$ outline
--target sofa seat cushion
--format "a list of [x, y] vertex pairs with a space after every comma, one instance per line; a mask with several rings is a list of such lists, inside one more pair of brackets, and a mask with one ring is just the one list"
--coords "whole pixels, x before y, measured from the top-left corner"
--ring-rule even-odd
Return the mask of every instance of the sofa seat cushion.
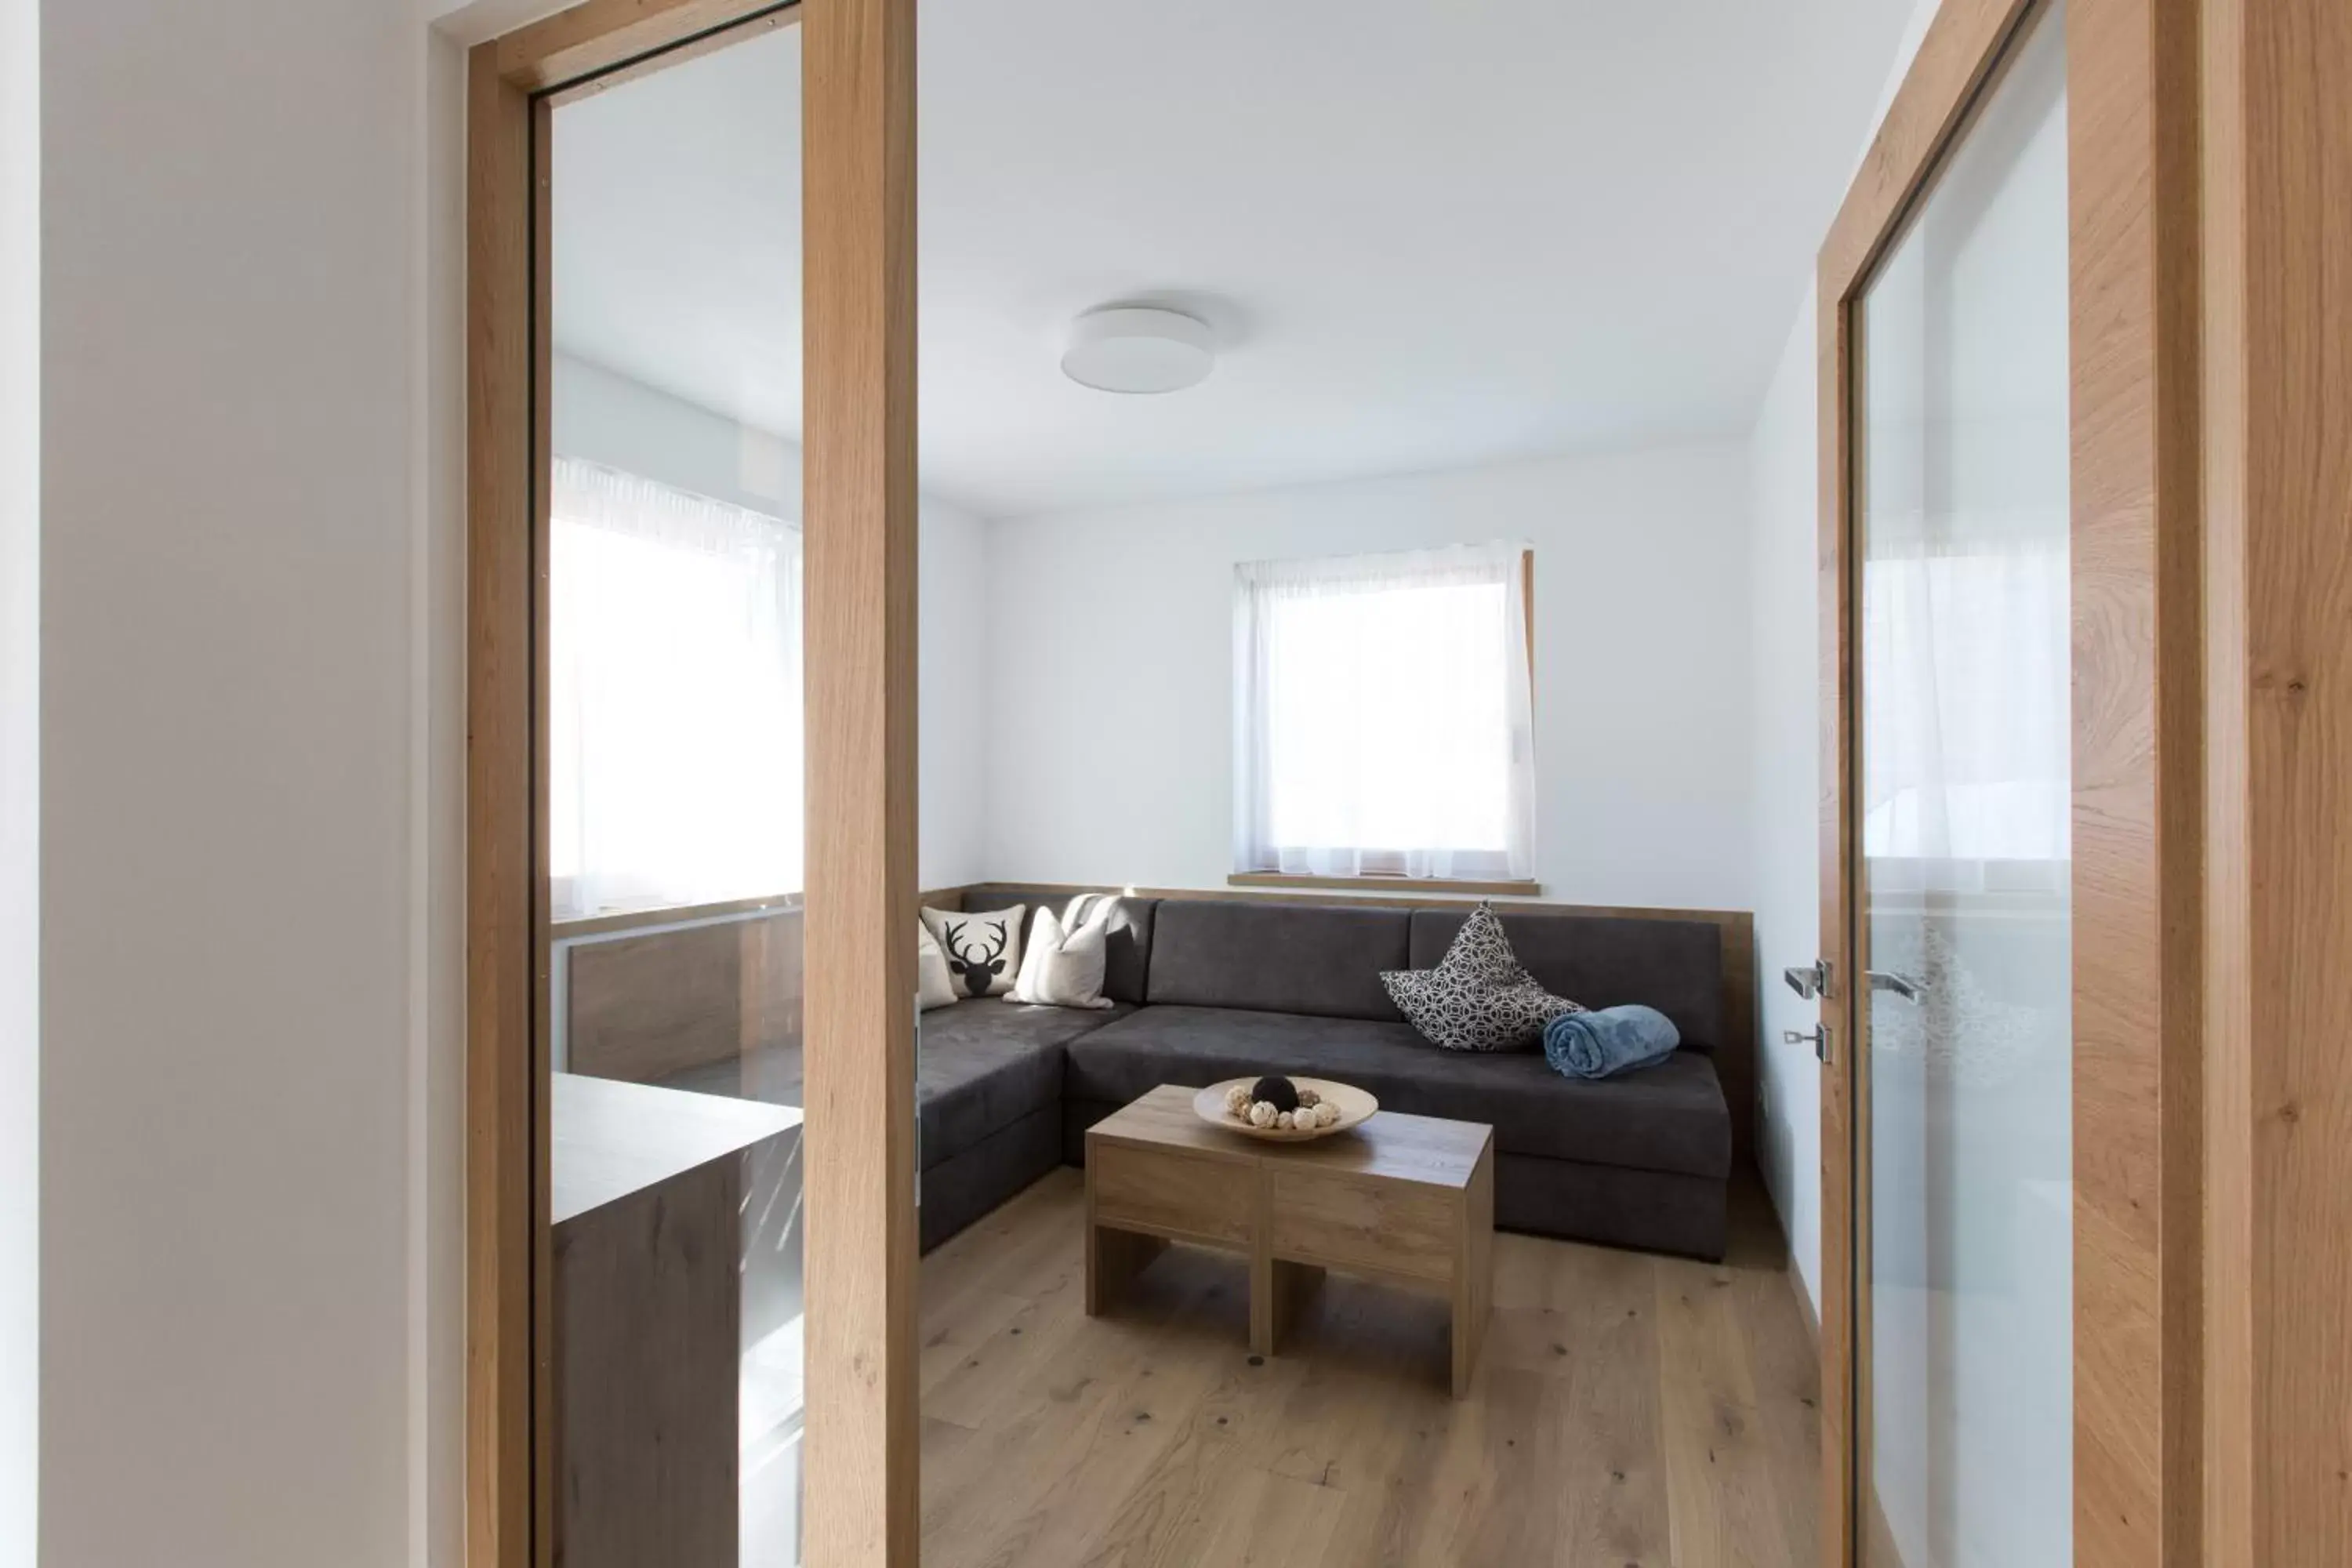
[[1731, 1160], [1731, 1119], [1712, 1061], [1691, 1051], [1620, 1079], [1593, 1082], [1569, 1079], [1552, 1070], [1538, 1053], [1444, 1054], [1422, 1040], [1410, 1024], [1169, 1005], [1149, 1007], [1086, 1035], [1068, 1045], [1068, 1096], [1074, 1100], [1123, 1105], [1162, 1082], [1199, 1088], [1225, 1079], [1266, 1072], [1327, 1077], [1365, 1089], [1380, 1099], [1382, 1109], [1492, 1125], [1498, 1152], [1721, 1178], [1727, 1176]]
[[1411, 910], [1375, 904], [1328, 906], [1264, 900], [1165, 900], [1155, 911], [1146, 1000], [1152, 1005], [1231, 1008], [1394, 1022], [1402, 1016], [1381, 983], [1381, 973], [1409, 968]]
[[1129, 1005], [1093, 1010], [1023, 1005], [994, 997], [967, 1000], [921, 1016], [917, 1072], [922, 1166], [929, 1167], [962, 1152], [1024, 1117], [1054, 1106], [1062, 1098], [1066, 1044], [1135, 1010]]

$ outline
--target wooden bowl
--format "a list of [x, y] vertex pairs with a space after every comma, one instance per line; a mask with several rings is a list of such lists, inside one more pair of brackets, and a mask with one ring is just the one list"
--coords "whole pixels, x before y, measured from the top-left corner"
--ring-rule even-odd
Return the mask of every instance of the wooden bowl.
[[1331, 1125], [1306, 1130], [1255, 1126], [1245, 1120], [1230, 1114], [1225, 1108], [1226, 1094], [1233, 1086], [1252, 1087], [1259, 1080], [1255, 1077], [1225, 1080], [1197, 1091], [1193, 1103], [1196, 1115], [1208, 1123], [1253, 1138], [1278, 1142], [1308, 1142], [1351, 1130], [1371, 1117], [1379, 1109], [1377, 1099], [1367, 1091], [1347, 1085], [1314, 1078], [1294, 1078], [1289, 1080], [1299, 1089], [1314, 1089], [1321, 1099], [1339, 1106], [1339, 1119]]

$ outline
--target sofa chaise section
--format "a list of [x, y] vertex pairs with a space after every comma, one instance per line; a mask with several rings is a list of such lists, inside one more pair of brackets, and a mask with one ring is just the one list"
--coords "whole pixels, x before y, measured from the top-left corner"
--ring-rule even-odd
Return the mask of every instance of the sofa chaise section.
[[1060, 1136], [1067, 1044], [1133, 1010], [1127, 1005], [1099, 1012], [1017, 1005], [998, 998], [970, 999], [923, 1015], [919, 1031], [917, 1072], [921, 1182], [921, 1244], [926, 1249], [971, 1224], [1061, 1163]]
[[[1071, 1040], [1134, 1011], [1126, 1004], [1103, 1012], [1020, 1006], [996, 997], [967, 1000], [921, 1015], [918, 1035], [917, 1084], [922, 1246], [927, 1249], [976, 1220], [1061, 1164], [1066, 1045]], [[772, 1103], [803, 1105], [802, 1048], [795, 1040], [664, 1079], [667, 1087], [754, 1098]]]

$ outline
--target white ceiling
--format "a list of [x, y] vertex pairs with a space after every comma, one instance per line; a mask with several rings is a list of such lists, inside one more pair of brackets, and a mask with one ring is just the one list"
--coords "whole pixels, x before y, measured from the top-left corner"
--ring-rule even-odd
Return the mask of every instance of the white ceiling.
[[[929, 0], [919, 34], [920, 442], [925, 489], [989, 516], [1150, 501], [1255, 487], [1743, 431], [1751, 420], [1879, 93], [1912, 0], [1286, 0], [1185, 7], [1135, 0]], [[800, 425], [798, 37], [790, 27], [566, 106], [556, 118], [555, 280], [559, 346], [741, 421], [795, 437]], [[1122, 397], [1080, 389], [1058, 373], [1061, 333], [1075, 314], [1107, 302], [1169, 302], [1211, 320], [1225, 349], [1206, 384], [1166, 397]]]

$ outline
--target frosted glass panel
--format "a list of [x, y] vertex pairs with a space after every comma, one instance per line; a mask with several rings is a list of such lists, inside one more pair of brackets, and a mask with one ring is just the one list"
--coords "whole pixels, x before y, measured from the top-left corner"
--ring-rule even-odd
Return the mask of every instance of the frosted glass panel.
[[1869, 1203], [1861, 1538], [1868, 1568], [2040, 1568], [2071, 1563], [2071, 1152], [2068, 226], [2063, 15], [2047, 5], [1864, 298], [1860, 315], [1862, 897]]

